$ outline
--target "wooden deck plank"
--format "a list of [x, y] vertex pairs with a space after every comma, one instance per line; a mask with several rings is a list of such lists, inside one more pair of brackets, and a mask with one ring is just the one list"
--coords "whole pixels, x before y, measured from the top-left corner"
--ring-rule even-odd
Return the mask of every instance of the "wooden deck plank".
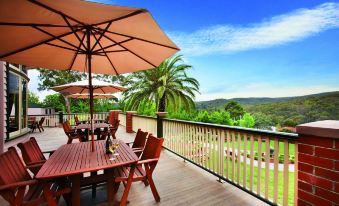
[[[153, 176], [156, 185], [161, 198], [161, 203], [156, 203], [149, 187], [145, 187], [142, 182], [133, 183], [128, 199], [130, 201], [129, 206], [142, 205], [218, 205], [232, 206], [235, 205], [247, 206], [252, 205], [266, 205], [265, 203], [231, 185], [226, 183], [222, 184], [217, 182], [216, 177], [197, 167], [187, 162], [185, 163], [175, 155], [165, 150], [163, 150], [161, 156]], [[44, 133], [34, 133], [19, 139], [27, 139], [31, 136], [35, 136], [43, 151], [48, 150], [56, 149], [67, 141], [67, 138], [63, 132], [62, 128], [46, 128]], [[97, 198], [91, 199], [91, 190], [85, 190], [81, 192], [81, 201], [85, 206], [90, 205], [112, 205], [104, 202], [106, 201], [106, 188], [100, 186], [97, 191]], [[135, 134], [127, 134], [124, 127], [120, 127], [117, 132], [117, 137], [122, 139], [127, 142], [134, 140]], [[5, 144], [6, 148], [20, 142], [18, 138], [15, 143], [9, 142]], [[121, 198], [123, 187], [118, 190], [117, 199]], [[3, 200], [0, 196], [0, 205], [9, 205]], [[62, 197], [59, 205], [66, 205]]]

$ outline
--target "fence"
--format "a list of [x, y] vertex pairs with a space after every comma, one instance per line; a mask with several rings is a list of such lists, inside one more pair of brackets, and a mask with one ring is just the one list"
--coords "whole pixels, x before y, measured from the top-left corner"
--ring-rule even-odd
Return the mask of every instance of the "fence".
[[[298, 136], [295, 134], [282, 133], [259, 130], [228, 126], [193, 122], [179, 120], [163, 119], [163, 125], [164, 147], [168, 150], [174, 153], [188, 161], [217, 176], [220, 180], [224, 180], [234, 185], [268, 203], [274, 205], [295, 205], [297, 198], [297, 156], [297, 152], [296, 141]], [[140, 128], [156, 135], [156, 118], [137, 115], [133, 115], [133, 130], [135, 131]]]
[[123, 126], [126, 127], [126, 114], [124, 113], [119, 113], [120, 126], [121, 125]]

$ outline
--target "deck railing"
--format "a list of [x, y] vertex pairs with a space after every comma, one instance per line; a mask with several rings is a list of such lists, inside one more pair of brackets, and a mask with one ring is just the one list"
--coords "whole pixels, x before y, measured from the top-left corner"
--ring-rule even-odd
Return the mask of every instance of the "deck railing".
[[37, 121], [38, 121], [43, 117], [45, 117], [45, 121], [43, 123], [43, 127], [55, 127], [59, 125], [59, 115], [57, 114], [51, 114], [47, 115], [47, 114], [45, 115], [28, 115], [28, 119], [33, 118]]
[[[164, 146], [165, 148], [192, 163], [215, 175], [221, 180], [226, 181], [272, 205], [295, 205], [297, 196], [297, 159], [296, 134], [283, 133], [237, 127], [168, 119], [163, 119], [163, 135], [165, 139]], [[156, 135], [156, 118], [136, 115], [133, 115], [133, 130], [135, 131], [140, 128]]]
[[[74, 120], [75, 116], [78, 116], [79, 120], [82, 121], [88, 120], [90, 118], [90, 114], [86, 113], [61, 113], [63, 114], [56, 113], [56, 114], [36, 115], [28, 115], [28, 119], [33, 118], [35, 118], [36, 121], [38, 121], [43, 117], [45, 117], [45, 120], [43, 124], [44, 127], [56, 127], [60, 125], [60, 117], [62, 118], [62, 122], [69, 120], [71, 125], [73, 125], [75, 124]], [[93, 116], [94, 119], [103, 120], [105, 120], [109, 114], [109, 112], [102, 112], [98, 113], [94, 113]]]
[[119, 115], [120, 125], [124, 126], [125, 128], [126, 126], [126, 113], [121, 113], [120, 111]]
[[143, 130], [153, 134], [154, 135], [158, 134], [157, 133], [157, 119], [156, 117], [152, 117], [140, 115], [133, 115], [133, 122], [132, 127], [133, 125], [133, 131], [135, 131], [135, 132], [140, 128]]

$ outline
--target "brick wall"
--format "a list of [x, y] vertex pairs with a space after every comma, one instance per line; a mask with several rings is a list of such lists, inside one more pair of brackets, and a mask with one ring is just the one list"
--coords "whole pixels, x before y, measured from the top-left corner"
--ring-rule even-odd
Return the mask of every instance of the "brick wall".
[[321, 206], [333, 206], [339, 204], [339, 135], [339, 121], [322, 121], [320, 122], [308, 123], [297, 127], [297, 133], [299, 134], [298, 149], [298, 205], [301, 206]]
[[134, 111], [129, 111], [127, 112], [126, 113], [126, 132], [129, 133], [133, 133], [133, 114], [137, 113]]

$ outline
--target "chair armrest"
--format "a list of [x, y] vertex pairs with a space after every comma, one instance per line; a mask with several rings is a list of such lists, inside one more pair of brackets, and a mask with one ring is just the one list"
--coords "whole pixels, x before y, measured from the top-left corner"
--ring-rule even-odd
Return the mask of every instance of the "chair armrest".
[[34, 163], [36, 164], [31, 164], [26, 166], [27, 169], [38, 168], [42, 167], [44, 163]]
[[41, 153], [47, 153], [51, 156], [56, 150], [52, 150], [48, 151], [44, 151]]
[[143, 151], [145, 149], [140, 147], [138, 148], [132, 148], [133, 151]]
[[18, 182], [13, 183], [5, 185], [1, 185], [0, 187], [0, 191], [4, 190], [11, 189], [23, 186], [31, 185], [39, 183], [38, 182], [38, 181], [34, 179], [35, 180], [30, 180]]
[[30, 163], [27, 163], [27, 167], [28, 166], [39, 164], [42, 164], [46, 162], [46, 160], [40, 160], [38, 161]]
[[155, 162], [159, 160], [159, 158], [154, 158], [154, 159], [140, 160], [137, 162], [137, 165], [148, 163]]

